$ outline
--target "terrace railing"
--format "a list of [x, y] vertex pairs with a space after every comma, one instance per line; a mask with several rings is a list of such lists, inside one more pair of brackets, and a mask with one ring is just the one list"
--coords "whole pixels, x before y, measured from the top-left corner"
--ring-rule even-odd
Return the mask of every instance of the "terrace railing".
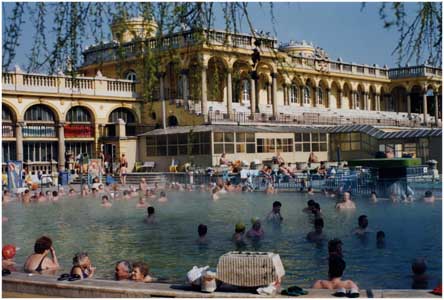
[[233, 113], [230, 115], [216, 111], [210, 111], [208, 115], [210, 123], [225, 122], [235, 122], [244, 124], [253, 123], [275, 123], [290, 124], [313, 125], [350, 125], [354, 124], [371, 125], [386, 126], [409, 127], [421, 127], [425, 126], [417, 120], [411, 120], [407, 119], [403, 120], [398, 120], [387, 118], [371, 118], [344, 116], [324, 116], [318, 113], [303, 113], [300, 115], [294, 115], [280, 114], [276, 117], [270, 114], [262, 113], [249, 114], [241, 113]]
[[15, 72], [6, 72], [2, 73], [3, 90], [8, 90], [20, 92], [29, 92], [48, 93], [85, 95], [104, 96], [133, 98], [137, 97], [135, 85], [137, 84], [131, 80], [112, 79], [104, 77], [77, 77], [73, 78], [68, 76], [60, 75], [26, 74], [17, 69]]
[[14, 127], [12, 124], [2, 124], [2, 137], [13, 137], [15, 136], [15, 132]]
[[420, 77], [431, 76], [442, 77], [442, 69], [430, 66], [422, 65], [423, 66], [418, 66], [406, 67], [390, 69], [388, 73], [390, 79], [395, 79], [413, 77]]

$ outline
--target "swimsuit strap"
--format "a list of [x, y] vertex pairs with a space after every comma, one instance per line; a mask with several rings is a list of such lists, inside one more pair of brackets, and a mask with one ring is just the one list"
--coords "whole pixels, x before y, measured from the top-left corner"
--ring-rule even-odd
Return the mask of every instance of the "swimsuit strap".
[[43, 262], [46, 257], [47, 256], [43, 256], [43, 257], [39, 264], [35, 270], [37, 272], [39, 272], [43, 271], [42, 264]]

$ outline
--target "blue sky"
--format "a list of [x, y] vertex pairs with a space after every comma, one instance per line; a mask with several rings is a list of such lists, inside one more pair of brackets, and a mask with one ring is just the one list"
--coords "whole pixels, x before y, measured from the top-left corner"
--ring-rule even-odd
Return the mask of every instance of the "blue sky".
[[[276, 37], [280, 43], [294, 40], [311, 42], [327, 51], [332, 60], [341, 57], [343, 61], [369, 65], [376, 64], [382, 66], [386, 64], [390, 67], [396, 66], [396, 54], [391, 54], [396, 45], [399, 35], [395, 28], [388, 30], [383, 28], [383, 23], [378, 14], [381, 3], [367, 3], [365, 8], [361, 12], [361, 3], [353, 2], [343, 3], [329, 2], [323, 3], [299, 2], [274, 2], [274, 8]], [[256, 29], [274, 33], [269, 11], [269, 3], [264, 3], [261, 9], [257, 3], [249, 3], [251, 18]], [[29, 53], [34, 33], [33, 25], [28, 21], [21, 39], [21, 44], [15, 62], [24, 67], [28, 61], [25, 55]], [[11, 8], [13, 3], [3, 3], [3, 20], [2, 25]], [[417, 3], [405, 3], [408, 12], [413, 14], [416, 8]], [[224, 29], [224, 24], [221, 17], [216, 22], [216, 28]], [[245, 24], [241, 27], [243, 32], [249, 32], [249, 28]]]

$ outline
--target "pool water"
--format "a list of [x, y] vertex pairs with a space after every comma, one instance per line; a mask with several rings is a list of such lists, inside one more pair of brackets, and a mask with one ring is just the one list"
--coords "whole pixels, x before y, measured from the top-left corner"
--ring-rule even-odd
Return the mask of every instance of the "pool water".
[[[57, 255], [64, 271], [70, 271], [73, 255], [79, 251], [87, 251], [96, 269], [96, 278], [113, 279], [115, 262], [122, 259], [148, 262], [153, 275], [171, 282], [183, 282], [187, 272], [195, 265], [216, 268], [219, 256], [237, 248], [231, 241], [235, 223], [243, 221], [249, 229], [251, 217], [265, 218], [275, 200], [281, 201], [284, 221], [280, 229], [267, 226], [264, 221], [265, 238], [259, 243], [247, 245], [247, 250], [270, 251], [280, 254], [286, 271], [284, 286], [296, 284], [308, 288], [318, 279], [326, 279], [328, 270], [327, 255], [327, 241], [319, 244], [307, 242], [305, 236], [313, 227], [310, 217], [302, 211], [309, 196], [297, 193], [283, 193], [271, 196], [260, 193], [226, 194], [217, 202], [211, 201], [208, 193], [168, 192], [168, 203], [152, 203], [156, 210], [157, 224], [148, 225], [143, 222], [147, 209], [136, 209], [137, 199], [114, 201], [112, 208], [101, 208], [99, 199], [64, 199], [57, 203], [33, 203], [25, 207], [20, 203], [10, 203], [3, 207], [3, 215], [10, 219], [3, 224], [3, 244], [11, 243], [22, 249], [17, 252], [16, 260], [20, 266], [32, 252], [35, 239], [45, 234], [53, 239]], [[442, 202], [427, 204], [420, 202], [409, 204], [393, 204], [383, 200], [373, 205], [365, 199], [355, 199], [358, 209], [347, 212], [338, 212], [334, 209], [335, 201], [320, 195], [312, 197], [320, 203], [324, 217], [324, 232], [328, 238], [340, 238], [343, 242], [344, 258], [347, 264], [344, 277], [355, 280], [361, 288], [385, 288], [402, 289], [411, 287], [411, 261], [416, 257], [424, 257], [427, 262], [430, 279], [429, 288], [437, 284], [442, 278]], [[355, 228], [360, 214], [367, 214], [372, 232], [364, 240], [350, 233]], [[196, 244], [198, 223], [207, 224], [209, 244], [205, 246]], [[376, 233], [382, 229], [386, 235], [386, 247], [381, 249], [376, 247]]]

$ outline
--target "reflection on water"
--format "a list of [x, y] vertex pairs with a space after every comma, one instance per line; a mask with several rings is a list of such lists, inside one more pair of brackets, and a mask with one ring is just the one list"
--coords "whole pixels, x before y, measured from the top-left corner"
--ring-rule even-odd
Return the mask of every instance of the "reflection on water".
[[[12, 243], [21, 248], [16, 259], [20, 266], [32, 251], [34, 242], [41, 235], [51, 236], [64, 272], [70, 271], [73, 254], [79, 251], [86, 251], [97, 268], [96, 277], [112, 279], [115, 262], [121, 259], [148, 262], [152, 274], [172, 282], [183, 282], [187, 271], [195, 265], [215, 268], [221, 255], [232, 250], [272, 251], [280, 254], [286, 270], [285, 285], [294, 284], [309, 288], [316, 279], [327, 277], [327, 241], [316, 243], [307, 242], [305, 237], [313, 228], [310, 216], [302, 212], [309, 198], [305, 195], [291, 193], [268, 196], [256, 193], [229, 195], [223, 195], [218, 202], [211, 201], [206, 193], [176, 193], [170, 192], [167, 203], [152, 203], [156, 210], [157, 224], [147, 224], [143, 222], [147, 210], [136, 209], [137, 199], [126, 201], [115, 201], [111, 209], [102, 209], [99, 199], [66, 199], [54, 204], [47, 203], [31, 204], [26, 207], [18, 203], [12, 203], [3, 208], [3, 215], [9, 217], [9, 221], [3, 224], [3, 243]], [[441, 251], [441, 201], [427, 205], [419, 202], [408, 205], [390, 203], [386, 200], [373, 205], [357, 198], [357, 211], [337, 212], [334, 208], [334, 200], [316, 194], [315, 199], [320, 203], [324, 217], [324, 233], [329, 239], [337, 237], [343, 240], [344, 257], [347, 263], [345, 277], [354, 279], [363, 288], [411, 288], [410, 261], [416, 257], [426, 257], [431, 286], [440, 280], [442, 262]], [[257, 216], [265, 218], [275, 200], [282, 202], [283, 224], [279, 226], [262, 222], [265, 233], [264, 239], [257, 241], [248, 241], [242, 245], [235, 245], [231, 239], [236, 223], [243, 222], [249, 229], [251, 218]], [[357, 226], [357, 219], [362, 214], [368, 215], [370, 232], [361, 238], [351, 233]], [[197, 244], [197, 227], [200, 223], [208, 225], [207, 244]], [[376, 244], [376, 233], [382, 229], [386, 235], [384, 248]]]

